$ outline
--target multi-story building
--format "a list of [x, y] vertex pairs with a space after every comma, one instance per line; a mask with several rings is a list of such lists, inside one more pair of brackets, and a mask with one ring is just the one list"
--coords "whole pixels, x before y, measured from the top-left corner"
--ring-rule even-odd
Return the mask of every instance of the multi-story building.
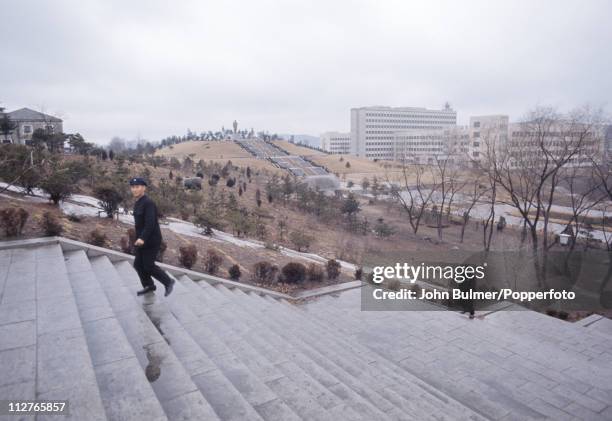
[[456, 163], [464, 163], [468, 160], [469, 150], [469, 141], [468, 128], [461, 126], [455, 126], [442, 129], [414, 129], [399, 131], [394, 133], [394, 147], [393, 156], [386, 158], [404, 162], [408, 162], [418, 164], [430, 164], [436, 162], [436, 160], [449, 160]]
[[451, 128], [447, 129], [449, 133], [448, 154], [453, 157], [453, 160], [458, 163], [464, 164], [470, 161], [471, 145], [469, 126], [456, 126]]
[[566, 161], [564, 167], [587, 167], [592, 165], [593, 161], [601, 162], [605, 155], [607, 126], [582, 124], [573, 122], [559, 121], [544, 125], [527, 122], [509, 124], [509, 140], [506, 152], [510, 166], [516, 168], [535, 168], [556, 162]]
[[331, 132], [326, 132], [320, 135], [320, 145], [322, 149], [333, 154], [350, 154], [351, 137], [351, 133]]
[[600, 160], [605, 152], [605, 128], [563, 121], [525, 122], [510, 123], [507, 115], [491, 115], [489, 116], [475, 116], [470, 118], [469, 134], [470, 142], [470, 160], [476, 164], [486, 162], [494, 159], [499, 163], [506, 162], [511, 168], [524, 167], [537, 167], [549, 160], [559, 160], [568, 158], [567, 166], [586, 166], [591, 165], [593, 159]]
[[550, 127], [540, 128], [530, 122], [510, 123], [508, 115], [491, 115], [471, 116], [468, 127], [456, 126], [456, 112], [448, 106], [442, 110], [428, 110], [424, 108], [396, 107], [364, 107], [351, 109], [351, 130], [350, 153], [371, 159], [398, 160], [424, 164], [433, 162], [441, 157], [460, 164], [478, 164], [494, 159], [498, 161], [505, 160], [511, 167], [540, 165], [547, 153], [550, 159], [561, 159], [577, 141], [579, 148], [568, 160], [567, 165], [572, 166], [590, 165], [593, 159], [612, 161], [612, 130], [607, 126], [587, 126], [576, 123], [560, 121], [550, 122]]
[[488, 154], [493, 154], [493, 150], [498, 151], [500, 147], [507, 144], [508, 138], [509, 117], [506, 115], [486, 115], [484, 116], [476, 116], [470, 117], [468, 132], [469, 140], [469, 159], [477, 163], [487, 158]]
[[15, 127], [7, 133], [2, 133], [2, 142], [7, 143], [13, 143], [24, 144], [31, 139], [34, 132], [38, 129], [46, 130], [48, 134], [63, 133], [63, 121], [56, 117], [26, 108], [22, 108], [11, 112], [4, 113], [3, 110], [0, 110], [0, 121], [4, 118], [5, 113]]
[[414, 129], [433, 130], [448, 128], [456, 125], [456, 112], [448, 104], [443, 110], [432, 110], [424, 108], [410, 107], [396, 107], [376, 106], [356, 108], [351, 108], [351, 153], [357, 156], [373, 159], [393, 159], [395, 147], [395, 132]]
[[388, 154], [382, 158], [404, 162], [409, 162], [418, 164], [431, 163], [437, 158], [447, 155], [449, 150], [449, 129], [411, 129], [399, 131], [393, 133], [393, 150]]

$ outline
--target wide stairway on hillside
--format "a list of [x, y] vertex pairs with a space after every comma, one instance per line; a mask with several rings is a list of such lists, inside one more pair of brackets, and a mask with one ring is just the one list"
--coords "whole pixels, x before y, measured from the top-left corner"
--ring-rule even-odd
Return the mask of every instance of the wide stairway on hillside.
[[164, 298], [162, 286], [153, 294], [136, 297], [140, 284], [130, 261], [97, 251], [57, 243], [0, 248], [0, 399], [69, 400], [69, 417], [40, 416], [36, 419], [115, 420], [445, 420], [612, 419], [612, 336], [529, 312], [496, 313], [482, 320], [470, 320], [450, 311], [361, 312], [359, 305], [360, 288], [325, 296], [300, 305], [257, 291], [242, 290], [227, 282], [208, 283], [206, 275], [178, 275], [174, 293]]
[[299, 155], [292, 155], [280, 147], [270, 142], [259, 139], [242, 139], [235, 141], [241, 146], [255, 157], [267, 159], [280, 168], [287, 170], [296, 176], [317, 176], [330, 175], [323, 167], [316, 165]]

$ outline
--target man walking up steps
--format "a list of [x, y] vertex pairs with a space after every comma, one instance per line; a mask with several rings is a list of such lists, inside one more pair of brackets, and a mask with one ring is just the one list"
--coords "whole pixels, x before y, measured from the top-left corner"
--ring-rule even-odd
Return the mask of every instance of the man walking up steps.
[[130, 184], [132, 195], [136, 200], [133, 211], [135, 226], [136, 240], [134, 244], [135, 248], [135, 254], [134, 267], [138, 274], [143, 287], [143, 289], [137, 292], [137, 295], [142, 295], [157, 290], [152, 278], [153, 277], [165, 286], [165, 296], [168, 296], [173, 290], [174, 281], [160, 268], [155, 263], [162, 241], [161, 231], [158, 220], [157, 212], [157, 208], [154, 202], [145, 194], [147, 185], [144, 179], [138, 177], [130, 179]]

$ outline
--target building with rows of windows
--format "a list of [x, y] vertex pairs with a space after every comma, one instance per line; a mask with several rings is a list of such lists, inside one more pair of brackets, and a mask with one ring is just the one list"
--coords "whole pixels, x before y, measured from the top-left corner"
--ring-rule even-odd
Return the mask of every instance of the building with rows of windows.
[[410, 107], [391, 107], [379, 106], [355, 108], [351, 109], [351, 153], [357, 156], [373, 159], [395, 159], [396, 132], [412, 130], [439, 130], [456, 126], [456, 112], [448, 104], [443, 110], [432, 110], [424, 108]]
[[320, 135], [320, 145], [322, 149], [332, 154], [350, 154], [351, 137], [351, 133], [331, 132], [325, 132]]
[[560, 121], [554, 123], [554, 127], [547, 128], [544, 139], [538, 139], [542, 131], [528, 122], [510, 123], [507, 115], [483, 115], [470, 117], [468, 126], [457, 126], [457, 112], [447, 105], [444, 109], [439, 110], [411, 107], [364, 107], [351, 109], [351, 133], [328, 132], [321, 135], [321, 148], [332, 153], [348, 153], [370, 159], [392, 160], [423, 164], [431, 163], [441, 158], [465, 165], [477, 165], [493, 157], [507, 160], [513, 168], [522, 165], [539, 166], [546, 158], [541, 150], [546, 151], [550, 159], [559, 159], [575, 142], [579, 142], [579, 151], [569, 158], [567, 165], [574, 166], [590, 165], [593, 159], [612, 161], [612, 129], [608, 126], [587, 127]]
[[411, 129], [394, 132], [393, 137], [393, 160], [418, 164], [430, 164], [442, 159], [452, 161], [456, 163], [462, 164], [469, 160], [470, 150], [470, 145], [468, 128], [463, 126], [454, 126], [441, 129]]
[[488, 161], [495, 160], [499, 163], [505, 162], [510, 168], [526, 167], [536, 168], [555, 161], [567, 161], [564, 165], [574, 167], [590, 166], [594, 160], [600, 162], [604, 157], [606, 151], [605, 134], [608, 126], [602, 125], [587, 125], [574, 122], [556, 121], [547, 121], [510, 123], [507, 115], [492, 115], [490, 116], [475, 116], [470, 118], [469, 135], [470, 139], [471, 159], [474, 163], [482, 163]]

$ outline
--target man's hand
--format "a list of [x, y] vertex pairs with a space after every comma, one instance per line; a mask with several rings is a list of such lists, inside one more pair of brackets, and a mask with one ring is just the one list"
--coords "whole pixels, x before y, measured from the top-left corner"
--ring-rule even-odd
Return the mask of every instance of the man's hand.
[[134, 244], [135, 246], [139, 247], [143, 245], [144, 245], [144, 241], [140, 238], [136, 240]]

